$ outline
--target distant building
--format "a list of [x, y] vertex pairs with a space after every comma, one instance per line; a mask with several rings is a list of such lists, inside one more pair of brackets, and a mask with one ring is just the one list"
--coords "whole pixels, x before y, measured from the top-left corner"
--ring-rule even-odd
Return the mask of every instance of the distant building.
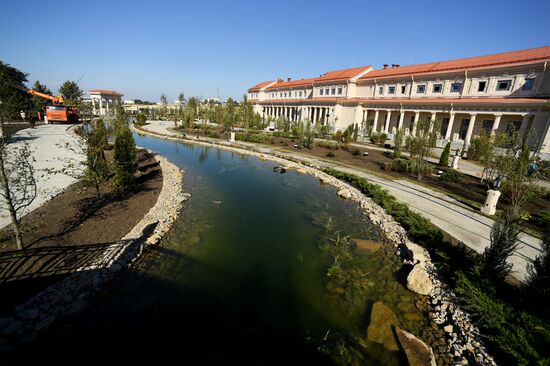
[[441, 121], [439, 144], [451, 141], [456, 148], [468, 147], [472, 139], [483, 130], [500, 132], [515, 130], [523, 137], [529, 137], [529, 143], [532, 148], [541, 150], [546, 159], [550, 157], [550, 46], [519, 51], [455, 60], [405, 66], [396, 64], [384, 65], [383, 69], [376, 70], [371, 66], [332, 71], [315, 78], [295, 80], [276, 80], [259, 83], [248, 90], [248, 98], [254, 105], [254, 110], [265, 118], [285, 117], [293, 121], [303, 121], [307, 119], [313, 123], [329, 124], [333, 129], [343, 130], [353, 123], [370, 125], [373, 131], [389, 133], [390, 139], [397, 129], [403, 129], [406, 135], [415, 135], [418, 120]]
[[91, 101], [93, 108], [93, 114], [102, 116], [110, 113], [110, 111], [114, 109], [115, 104], [122, 104], [122, 98], [123, 94], [111, 90], [97, 89], [87, 91], [90, 95]]
[[133, 100], [124, 100], [123, 103], [125, 105], [134, 105], [135, 103], [135, 101]]

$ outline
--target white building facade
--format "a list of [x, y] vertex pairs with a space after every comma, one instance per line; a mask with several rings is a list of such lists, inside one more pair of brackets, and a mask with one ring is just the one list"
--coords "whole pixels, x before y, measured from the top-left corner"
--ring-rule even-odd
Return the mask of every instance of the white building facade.
[[115, 104], [122, 104], [122, 98], [123, 94], [112, 90], [96, 89], [87, 91], [90, 95], [94, 115], [104, 116], [111, 113], [111, 111], [114, 112], [114, 108]]
[[289, 79], [261, 83], [248, 90], [248, 96], [255, 106], [255, 111], [265, 118], [283, 116], [294, 121], [309, 120], [313, 122], [328, 123], [335, 129], [343, 130], [351, 124], [368, 122], [375, 132], [387, 132], [390, 136], [398, 129], [403, 128], [406, 135], [416, 133], [416, 126], [419, 120], [440, 121], [440, 143], [453, 142], [454, 146], [467, 148], [471, 142], [482, 130], [504, 132], [512, 129], [518, 131], [522, 137], [527, 138], [532, 149], [538, 149], [545, 158], [550, 158], [550, 46], [471, 58], [407, 66], [385, 65], [383, 69], [376, 70], [370, 66], [329, 72], [317, 78], [305, 79], [293, 81]]

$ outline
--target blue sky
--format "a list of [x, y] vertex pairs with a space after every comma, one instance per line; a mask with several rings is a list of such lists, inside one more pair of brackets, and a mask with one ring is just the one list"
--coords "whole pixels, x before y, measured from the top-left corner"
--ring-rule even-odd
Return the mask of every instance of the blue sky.
[[380, 69], [383, 63], [411, 64], [465, 57], [550, 45], [550, 0], [496, 1], [288, 1], [196, 1], [189, 3], [182, 1], [42, 1], [6, 0], [0, 7], [0, 59], [29, 74], [29, 81], [39, 80], [55, 91], [64, 80], [79, 80], [83, 89], [101, 88], [121, 91], [128, 98], [139, 98], [157, 101], [163, 92], [173, 101], [182, 90], [188, 96], [241, 98], [246, 89], [258, 82], [280, 77], [313, 77], [330, 70], [370, 64]]

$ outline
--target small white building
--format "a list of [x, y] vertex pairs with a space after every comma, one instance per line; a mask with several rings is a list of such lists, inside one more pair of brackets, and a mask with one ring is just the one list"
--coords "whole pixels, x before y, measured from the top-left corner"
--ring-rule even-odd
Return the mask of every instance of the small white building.
[[114, 111], [115, 104], [122, 104], [122, 98], [123, 94], [112, 90], [96, 89], [87, 91], [89, 92], [93, 108], [93, 114], [102, 116], [108, 114], [112, 111]]

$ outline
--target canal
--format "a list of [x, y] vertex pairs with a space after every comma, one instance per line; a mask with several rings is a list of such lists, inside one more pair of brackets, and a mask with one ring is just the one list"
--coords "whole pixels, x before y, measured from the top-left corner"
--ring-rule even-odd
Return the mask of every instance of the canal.
[[381, 301], [394, 312], [402, 328], [421, 336], [428, 327], [419, 296], [410, 292], [396, 279], [400, 266], [394, 247], [368, 219], [356, 204], [338, 197], [335, 188], [320, 183], [316, 178], [290, 170], [283, 173], [271, 162], [214, 148], [177, 143], [135, 134], [136, 144], [161, 154], [186, 171], [183, 189], [191, 194], [173, 229], [158, 248], [151, 250], [135, 267], [120, 274], [86, 311], [63, 318], [26, 348], [30, 354], [38, 352], [65, 357], [84, 357], [87, 361], [108, 359], [113, 354], [127, 361], [155, 360], [162, 363], [175, 358], [178, 363], [300, 364], [378, 364], [399, 365], [407, 363], [397, 350], [369, 340], [367, 333], [372, 305]]

